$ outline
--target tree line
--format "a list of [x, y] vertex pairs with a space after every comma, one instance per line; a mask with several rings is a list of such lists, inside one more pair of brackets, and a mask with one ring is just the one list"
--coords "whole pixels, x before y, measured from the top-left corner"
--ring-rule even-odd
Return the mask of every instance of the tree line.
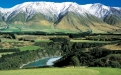
[[0, 53], [5, 52], [20, 52], [20, 49], [16, 48], [12, 49], [0, 49]]
[[87, 52], [85, 52], [82, 50], [71, 51], [71, 52], [66, 54], [59, 60], [55, 62], [55, 66], [61, 67], [66, 66], [82, 66], [97, 67], [108, 67], [121, 68], [121, 51], [111, 50], [104, 49], [102, 48], [97, 47], [92, 49], [91, 49]]

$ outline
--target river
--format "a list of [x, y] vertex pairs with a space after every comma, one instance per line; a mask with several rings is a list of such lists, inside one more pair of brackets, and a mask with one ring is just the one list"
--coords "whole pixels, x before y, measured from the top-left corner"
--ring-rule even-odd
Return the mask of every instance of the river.
[[49, 57], [40, 59], [30, 63], [24, 65], [20, 68], [27, 68], [34, 67], [47, 66], [52, 66], [54, 61], [58, 60], [62, 57], [59, 56], [57, 57]]

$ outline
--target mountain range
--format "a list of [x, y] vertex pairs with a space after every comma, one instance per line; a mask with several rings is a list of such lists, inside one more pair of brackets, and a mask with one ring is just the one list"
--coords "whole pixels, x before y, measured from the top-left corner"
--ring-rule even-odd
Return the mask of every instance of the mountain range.
[[57, 32], [82, 32], [101, 33], [121, 33], [121, 8], [119, 7], [114, 7], [106, 6], [100, 3], [90, 4], [81, 5], [73, 2], [64, 2], [60, 3], [48, 2], [24, 2], [26, 3], [19, 4], [11, 8], [1, 8], [0, 6], [0, 30], [2, 31], [9, 30], [14, 31], [21, 30], [19, 31], [29, 30], [38, 31]]

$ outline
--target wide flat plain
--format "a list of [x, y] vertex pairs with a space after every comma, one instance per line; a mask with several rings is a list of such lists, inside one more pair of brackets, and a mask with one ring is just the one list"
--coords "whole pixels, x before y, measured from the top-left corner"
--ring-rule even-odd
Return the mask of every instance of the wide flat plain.
[[33, 69], [27, 69], [13, 70], [5, 70], [1, 71], [3, 70], [0, 71], [0, 75], [120, 75], [121, 73], [121, 69], [115, 68], [103, 68], [95, 67], [83, 68], [79, 67], [81, 68], [71, 68], [67, 67], [69, 68], [39, 68], [35, 69], [37, 68]]

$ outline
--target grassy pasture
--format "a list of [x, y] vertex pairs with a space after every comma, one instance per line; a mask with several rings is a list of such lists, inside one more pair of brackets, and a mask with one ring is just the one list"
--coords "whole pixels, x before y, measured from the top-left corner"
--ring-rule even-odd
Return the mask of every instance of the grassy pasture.
[[52, 42], [52, 41], [48, 39], [38, 40], [38, 39], [34, 41], [36, 42]]
[[113, 68], [40, 68], [36, 69], [26, 69], [14, 70], [10, 70], [0, 71], [0, 75], [120, 75], [121, 73], [121, 69]]
[[43, 29], [45, 28], [41, 29], [28, 29], [22, 30], [22, 32], [31, 31], [41, 31], [49, 33], [61, 32], [66, 33], [78, 33], [75, 31], [67, 30], [59, 29], [47, 28]]
[[5, 53], [0, 53], [0, 58], [2, 55], [11, 54], [14, 52], [3, 52]]
[[36, 50], [41, 47], [35, 46], [25, 46], [24, 47], [20, 47], [18, 48], [22, 51], [31, 50]]
[[49, 33], [59, 32], [68, 33], [77, 33], [77, 31], [68, 30], [60, 29], [52, 28], [49, 26], [42, 25], [42, 27], [39, 25], [32, 25], [32, 27], [24, 27], [23, 25], [17, 24], [19, 25], [9, 25], [9, 29], [3, 30], [1, 31], [4, 32], [30, 32], [37, 31], [41, 31]]
[[121, 73], [121, 69], [115, 68], [101, 68], [95, 67], [97, 68], [89, 68], [95, 70], [96, 70], [100, 72], [98, 75], [120, 75]]
[[99, 41], [87, 40], [77, 40], [71, 39], [70, 42], [80, 42], [93, 43], [112, 43], [109, 41]]
[[9, 42], [11, 41], [7, 42], [0, 42], [0, 48], [5, 49], [13, 48], [17, 48], [27, 46], [33, 46], [34, 43], [27, 41], [21, 42], [23, 41], [18, 42], [20, 41], [16, 42], [11, 42], [13, 41]]
[[121, 50], [121, 45], [113, 44], [108, 44], [110, 45], [105, 45], [101, 48], [105, 48], [111, 50]]
[[9, 24], [9, 29], [3, 30], [1, 31], [4, 32], [21, 32], [21, 30], [20, 29], [15, 27], [16, 26], [10, 25]]
[[17, 42], [19, 41], [15, 39], [11, 39], [1, 38], [1, 42]]

